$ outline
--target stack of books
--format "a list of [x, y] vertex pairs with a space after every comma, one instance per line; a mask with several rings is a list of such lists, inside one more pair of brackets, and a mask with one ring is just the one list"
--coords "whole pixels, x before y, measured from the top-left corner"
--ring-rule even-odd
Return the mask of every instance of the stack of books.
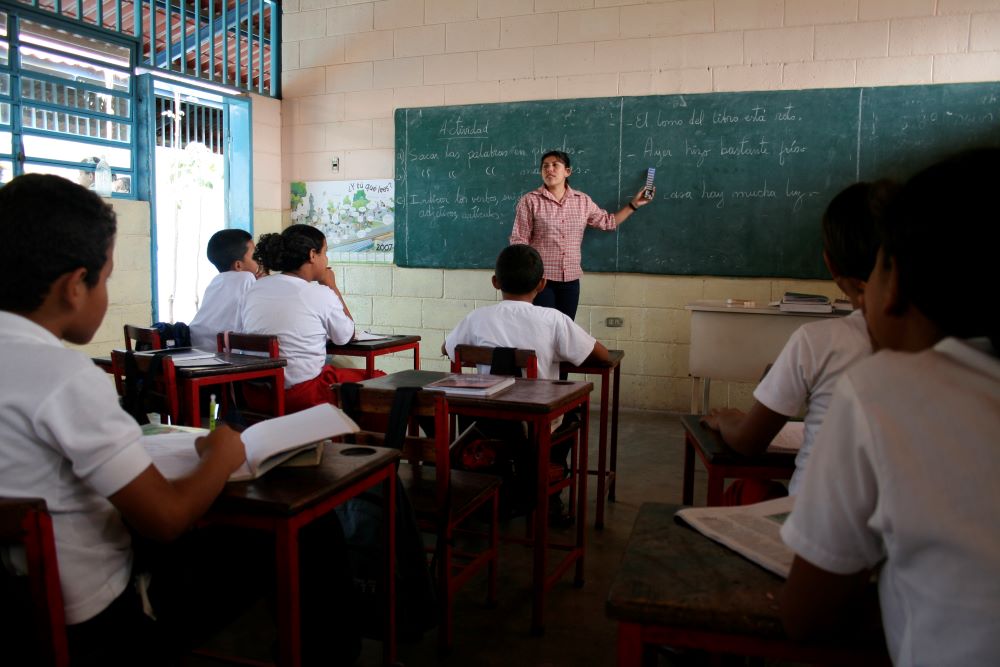
[[830, 298], [822, 295], [808, 294], [793, 292], [786, 292], [782, 298], [778, 309], [783, 312], [814, 313], [829, 313], [833, 312], [833, 306]]

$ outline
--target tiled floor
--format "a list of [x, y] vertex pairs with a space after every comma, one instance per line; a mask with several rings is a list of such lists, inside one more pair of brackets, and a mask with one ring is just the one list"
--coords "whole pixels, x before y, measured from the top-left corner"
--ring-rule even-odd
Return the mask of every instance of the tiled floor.
[[[607, 505], [604, 530], [593, 528], [593, 501], [588, 506], [585, 583], [581, 590], [573, 587], [571, 572], [547, 596], [546, 629], [543, 637], [532, 637], [529, 632], [531, 609], [529, 590], [531, 555], [529, 548], [511, 543], [501, 546], [499, 605], [491, 610], [485, 607], [485, 574], [460, 590], [456, 604], [454, 650], [447, 656], [438, 655], [435, 630], [416, 643], [400, 644], [399, 660], [409, 667], [430, 665], [546, 667], [615, 664], [615, 626], [604, 614], [605, 599], [628, 538], [639, 506], [645, 501], [680, 502], [683, 431], [676, 416], [646, 412], [622, 412], [619, 439], [619, 478], [616, 502]], [[240, 645], [240, 652], [258, 653], [273, 642], [273, 630], [264, 611], [257, 608], [218, 639], [222, 645]], [[380, 645], [367, 641], [358, 665], [366, 667], [380, 665]], [[700, 656], [661, 656], [661, 664], [700, 664]], [[705, 498], [704, 473], [696, 468], [696, 502]], [[523, 519], [506, 524], [504, 531], [523, 536]], [[591, 427], [591, 462], [596, 462], [596, 414]], [[590, 477], [587, 487], [592, 498], [595, 494], [596, 477]], [[188, 663], [199, 667], [217, 664], [194, 658]]]

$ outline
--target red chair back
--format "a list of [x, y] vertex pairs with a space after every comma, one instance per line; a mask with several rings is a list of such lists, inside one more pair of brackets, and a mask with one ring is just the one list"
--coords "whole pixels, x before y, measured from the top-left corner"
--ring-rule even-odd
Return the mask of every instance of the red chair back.
[[[457, 345], [455, 352], [455, 359], [451, 364], [451, 373], [461, 373], [463, 367], [474, 367], [480, 365], [491, 366], [494, 347], [483, 346]], [[538, 375], [537, 366], [537, 358], [535, 350], [515, 349], [515, 367], [525, 370], [525, 376], [529, 379], [537, 379]]]
[[[162, 422], [166, 422], [166, 417], [170, 418], [172, 424], [180, 424], [180, 401], [176, 375], [176, 369], [169, 353], [158, 357], [151, 355], [136, 354], [134, 357], [139, 373], [144, 375], [148, 374], [152, 364], [159, 360], [161, 364], [161, 370], [152, 386], [146, 389], [146, 395], [152, 399], [151, 408], [160, 413]], [[125, 377], [126, 373], [126, 356], [128, 352], [120, 350], [112, 350], [111, 359], [112, 372], [116, 380], [116, 384], [121, 383], [120, 394], [124, 395], [126, 387]]]
[[163, 349], [162, 339], [157, 329], [150, 327], [142, 327], [125, 324], [124, 329], [125, 346], [128, 351], [133, 351], [133, 345], [132, 340], [136, 342], [135, 349], [143, 351]]
[[280, 356], [278, 338], [272, 335], [253, 334], [230, 332], [219, 332], [217, 336], [217, 352], [224, 353], [232, 351], [249, 352], [266, 352], [269, 358], [276, 358]]
[[[42, 664], [64, 667], [69, 665], [69, 655], [62, 594], [51, 519], [44, 500], [36, 498], [18, 498], [0, 497], [0, 545], [9, 546], [16, 545], [23, 546], [26, 558], [28, 580], [31, 598], [31, 614]], [[11, 604], [10, 600], [4, 600], [4, 604]]]

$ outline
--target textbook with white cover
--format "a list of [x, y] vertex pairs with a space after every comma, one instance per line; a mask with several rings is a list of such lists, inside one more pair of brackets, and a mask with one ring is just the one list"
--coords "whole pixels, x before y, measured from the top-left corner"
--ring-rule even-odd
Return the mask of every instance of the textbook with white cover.
[[[229, 481], [242, 481], [256, 479], [268, 471], [328, 438], [359, 431], [358, 425], [337, 407], [329, 404], [322, 404], [299, 412], [262, 421], [249, 427], [240, 434], [248, 457], [246, 462], [230, 476]], [[142, 441], [157, 467], [166, 478], [176, 479], [189, 473], [197, 466], [199, 459], [193, 443], [199, 434], [191, 432], [173, 432], [154, 435], [143, 435]]]
[[514, 384], [516, 378], [509, 376], [501, 376], [486, 374], [466, 374], [454, 373], [423, 387], [428, 390], [439, 390], [451, 395], [486, 397], [494, 394]]
[[777, 575], [787, 578], [795, 553], [785, 545], [780, 535], [780, 528], [792, 510], [795, 496], [787, 496], [751, 505], [727, 507], [695, 507], [679, 510], [675, 515], [707, 537], [720, 543]]

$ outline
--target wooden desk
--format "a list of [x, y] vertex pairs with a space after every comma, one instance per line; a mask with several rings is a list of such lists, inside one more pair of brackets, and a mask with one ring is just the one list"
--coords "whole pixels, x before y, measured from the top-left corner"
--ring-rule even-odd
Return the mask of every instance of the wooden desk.
[[685, 447], [683, 475], [682, 504], [691, 505], [693, 501], [693, 485], [694, 453], [698, 454], [708, 473], [708, 489], [707, 506], [722, 506], [724, 481], [729, 478], [790, 479], [795, 469], [796, 452], [766, 452], [760, 456], [750, 457], [739, 454], [723, 442], [719, 433], [702, 425], [699, 415], [685, 415], [681, 419], [685, 432]]
[[[589, 395], [594, 385], [588, 382], [517, 379], [513, 386], [490, 397], [476, 398], [448, 395], [449, 413], [471, 416], [529, 422], [537, 447], [537, 470], [543, 472], [548, 469], [551, 438], [551, 424], [553, 420], [573, 410], [581, 410], [581, 443], [588, 443], [588, 427]], [[571, 544], [550, 544], [547, 510], [548, 494], [548, 480], [546, 474], [539, 474], [537, 481], [537, 506], [534, 514], [532, 592], [533, 596], [532, 633], [541, 635], [544, 630], [544, 595], [575, 562], [574, 586], [582, 587], [585, 549], [586, 493], [587, 474], [578, 474], [576, 491], [577, 513], [575, 541]], [[363, 386], [394, 390], [400, 387], [423, 386], [448, 374], [443, 372], [408, 370], [364, 381]], [[565, 555], [548, 574], [547, 548], [567, 551]], [[580, 446], [579, 470], [587, 470], [587, 446]]]
[[245, 380], [273, 378], [276, 417], [284, 414], [284, 368], [287, 363], [285, 359], [235, 353], [218, 353], [215, 356], [229, 363], [225, 365], [201, 366], [182, 366], [176, 368], [177, 379], [181, 395], [182, 406], [186, 404], [185, 416], [187, 425], [201, 427], [200, 403], [200, 387], [228, 383]]
[[345, 356], [364, 357], [366, 361], [365, 378], [371, 378], [375, 369], [375, 357], [396, 352], [412, 349], [414, 362], [413, 368], [418, 370], [420, 366], [419, 349], [420, 336], [414, 335], [392, 335], [384, 339], [368, 341], [356, 341], [341, 345], [336, 345], [328, 341], [327, 346], [328, 354]]
[[652, 647], [662, 645], [806, 663], [888, 665], [889, 659], [879, 627], [870, 628], [852, 643], [825, 644], [794, 642], [786, 637], [779, 617], [778, 594], [783, 580], [684, 525], [676, 524], [672, 515], [680, 506], [655, 503], [642, 504], [621, 564], [610, 590], [605, 608], [608, 616], [618, 622], [618, 667], [637, 667], [656, 663]]
[[844, 313], [820, 314], [782, 312], [776, 307], [745, 308], [741, 306], [727, 306], [724, 301], [706, 301], [694, 301], [685, 307], [692, 312], [689, 360], [689, 372], [693, 379], [691, 403], [691, 413], [703, 414], [708, 407], [711, 378], [750, 382], [758, 382], [767, 366], [775, 360], [792, 333], [803, 324], [822, 318], [839, 317]]
[[[588, 474], [597, 474], [597, 491], [595, 528], [602, 529], [604, 524], [604, 500], [606, 487], [608, 501], [614, 503], [617, 467], [618, 423], [621, 362], [625, 354], [623, 350], [609, 350], [609, 361], [605, 363], [588, 360], [578, 366], [567, 363], [561, 363], [560, 372], [602, 375], [600, 406], [600, 428], [597, 470], [587, 470]], [[611, 398], [610, 469], [607, 464], [608, 453], [609, 389], [609, 380], [613, 372], [613, 383], [610, 389]]]
[[[279, 664], [285, 666], [298, 666], [301, 662], [299, 563], [298, 533], [301, 528], [332, 511], [337, 506], [379, 483], [384, 484], [386, 503], [385, 529], [386, 567], [385, 573], [387, 604], [383, 632], [383, 664], [393, 664], [396, 659], [395, 628], [395, 464], [399, 457], [399, 451], [383, 448], [359, 448], [352, 445], [335, 443], [326, 445], [320, 466], [301, 468], [275, 468], [259, 479], [248, 482], [234, 482], [227, 485], [204, 519], [208, 523], [233, 525], [268, 531], [275, 535]], [[369, 449], [371, 455], [349, 455], [350, 449]]]

